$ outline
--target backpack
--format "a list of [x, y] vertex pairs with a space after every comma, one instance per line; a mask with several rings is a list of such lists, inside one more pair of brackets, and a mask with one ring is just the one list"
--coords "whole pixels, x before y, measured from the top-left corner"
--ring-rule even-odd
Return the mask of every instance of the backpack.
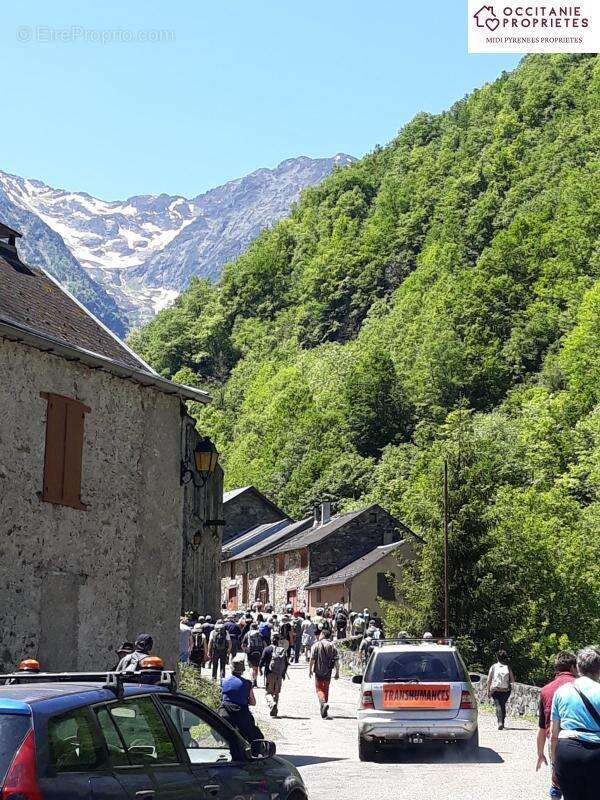
[[204, 639], [202, 633], [192, 633], [192, 645], [189, 657], [192, 662], [202, 663], [205, 660], [204, 655]]
[[227, 631], [223, 628], [216, 632], [214, 643], [214, 649], [219, 652], [224, 652], [227, 648]]
[[270, 672], [278, 676], [282, 677], [286, 668], [286, 650], [282, 647], [278, 646], [274, 647], [269, 668]]
[[254, 653], [261, 652], [264, 648], [264, 642], [259, 632], [255, 631], [250, 634], [247, 639], [247, 643], [246, 647], [248, 653]]
[[363, 618], [359, 618], [357, 617], [354, 621], [353, 626], [356, 633], [362, 633], [364, 630], [365, 626], [365, 622]]
[[508, 665], [498, 663], [494, 665], [491, 686], [492, 691], [496, 690], [507, 691], [510, 687], [510, 671]]
[[347, 619], [345, 615], [345, 614], [341, 613], [338, 613], [335, 619], [336, 624], [339, 630], [340, 629], [345, 629], [347, 626]]
[[321, 625], [322, 629], [326, 630], [331, 632], [331, 626], [330, 622], [328, 618], [323, 618]]

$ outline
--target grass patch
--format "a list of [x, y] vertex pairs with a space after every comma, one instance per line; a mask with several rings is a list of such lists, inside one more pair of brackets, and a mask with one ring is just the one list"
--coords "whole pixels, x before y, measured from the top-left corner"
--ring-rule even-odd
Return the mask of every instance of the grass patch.
[[215, 710], [219, 709], [221, 698], [221, 694], [219, 686], [210, 680], [199, 675], [196, 669], [188, 664], [180, 664], [178, 671], [178, 687], [180, 691], [193, 697]]

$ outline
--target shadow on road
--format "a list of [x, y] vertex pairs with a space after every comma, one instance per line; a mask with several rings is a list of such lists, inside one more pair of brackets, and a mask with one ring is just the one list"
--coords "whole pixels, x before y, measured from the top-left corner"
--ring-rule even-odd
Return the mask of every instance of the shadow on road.
[[504, 763], [502, 756], [493, 749], [486, 747], [480, 747], [477, 753], [471, 755], [449, 747], [445, 749], [429, 747], [425, 748], [403, 748], [387, 749], [377, 752], [376, 762], [385, 763], [432, 764], [443, 763], [459, 764], [463, 763], [494, 764]]
[[281, 757], [292, 763], [295, 767], [301, 767], [313, 764], [317, 764], [329, 762], [333, 762], [347, 760], [347, 759], [334, 757], [302, 755], [291, 755], [282, 753]]
[[284, 715], [278, 714], [277, 719], [284, 720], [309, 720], [312, 718], [310, 717], [300, 716]]

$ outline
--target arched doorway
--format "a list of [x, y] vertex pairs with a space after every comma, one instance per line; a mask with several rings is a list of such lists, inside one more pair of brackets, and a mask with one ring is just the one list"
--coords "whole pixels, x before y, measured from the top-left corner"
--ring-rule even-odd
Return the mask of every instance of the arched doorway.
[[267, 580], [264, 578], [260, 578], [256, 585], [255, 600], [262, 602], [263, 606], [269, 602], [269, 588]]

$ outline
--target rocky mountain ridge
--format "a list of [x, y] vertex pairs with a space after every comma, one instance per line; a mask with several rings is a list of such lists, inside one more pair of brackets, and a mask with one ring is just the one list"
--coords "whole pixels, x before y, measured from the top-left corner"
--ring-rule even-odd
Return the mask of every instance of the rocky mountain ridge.
[[80, 282], [87, 276], [90, 291], [96, 286], [101, 290], [104, 304], [111, 305], [113, 315], [120, 317], [122, 323], [108, 322], [121, 335], [124, 328], [136, 327], [173, 302], [194, 275], [216, 280], [226, 262], [238, 257], [263, 228], [269, 227], [287, 214], [303, 188], [318, 183], [335, 168], [352, 163], [355, 159], [342, 153], [331, 158], [313, 159], [304, 156], [285, 160], [273, 169], [263, 168], [192, 198], [168, 194], [134, 196], [122, 201], [105, 201], [85, 193], [53, 188], [42, 182], [0, 172], [0, 198], [14, 210], [7, 220], [8, 225], [20, 215], [32, 215], [40, 221], [26, 245], [33, 251], [40, 245], [39, 231], [53, 230], [63, 244], [56, 240], [52, 251], [61, 250], [61, 259], [69, 261]]

